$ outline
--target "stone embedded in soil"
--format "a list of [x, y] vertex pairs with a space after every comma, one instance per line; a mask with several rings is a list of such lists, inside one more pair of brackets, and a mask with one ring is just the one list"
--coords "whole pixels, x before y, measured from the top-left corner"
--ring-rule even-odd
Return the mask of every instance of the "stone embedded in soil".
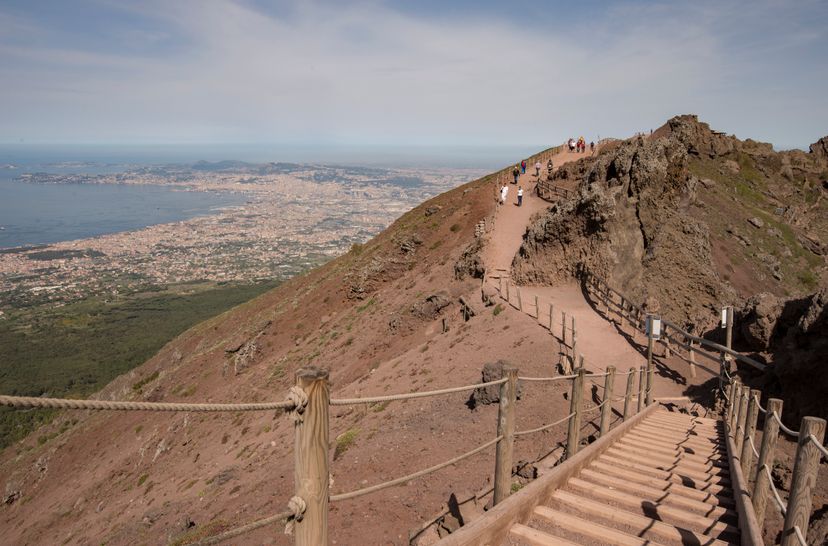
[[761, 228], [764, 226], [764, 222], [759, 218], [757, 217], [753, 217], [748, 220], [749, 223], [757, 228]]
[[[485, 405], [499, 403], [500, 385], [490, 385], [490, 386], [478, 388], [474, 390], [469, 401], [469, 405], [473, 408], [479, 405]], [[499, 380], [502, 376], [503, 367], [510, 365], [506, 360], [499, 360], [496, 362], [485, 363], [482, 372], [482, 382], [485, 383]], [[517, 390], [517, 399], [521, 399], [522, 387], [518, 381]]]

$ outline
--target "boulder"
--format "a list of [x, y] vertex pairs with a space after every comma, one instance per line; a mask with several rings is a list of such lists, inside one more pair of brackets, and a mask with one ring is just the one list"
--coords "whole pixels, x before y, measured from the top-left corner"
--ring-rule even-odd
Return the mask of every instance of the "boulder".
[[[492, 385], [486, 387], [478, 388], [473, 391], [468, 404], [472, 408], [482, 405], [494, 404], [499, 402], [500, 385]], [[509, 366], [508, 362], [504, 360], [499, 360], [495, 362], [486, 363], [482, 370], [482, 382], [485, 383], [495, 381], [502, 377], [502, 371], [504, 366]], [[522, 386], [518, 381], [517, 390], [517, 399], [520, 399], [522, 394]]]
[[809, 146], [809, 152], [813, 155], [819, 160], [823, 162], [828, 162], [828, 136], [825, 136]]
[[764, 351], [769, 347], [777, 321], [782, 313], [782, 304], [772, 293], [761, 293], [749, 299], [737, 313], [737, 321], [742, 335], [752, 350]]

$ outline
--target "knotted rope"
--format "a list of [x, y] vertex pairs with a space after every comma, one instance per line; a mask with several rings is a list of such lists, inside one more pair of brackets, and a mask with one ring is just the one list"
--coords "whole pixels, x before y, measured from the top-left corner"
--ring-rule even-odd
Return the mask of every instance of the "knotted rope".
[[289, 390], [287, 398], [293, 405], [290, 411], [293, 418], [294, 424], [301, 424], [303, 421], [303, 414], [308, 403], [308, 399], [307, 395], [301, 387], [294, 385]]

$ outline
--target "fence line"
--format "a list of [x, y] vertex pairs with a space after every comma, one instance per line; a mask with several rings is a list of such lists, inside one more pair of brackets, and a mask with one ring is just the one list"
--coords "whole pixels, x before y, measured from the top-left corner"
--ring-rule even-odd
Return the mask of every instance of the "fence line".
[[277, 409], [290, 410], [294, 409], [297, 405], [295, 401], [287, 400], [280, 402], [229, 404], [179, 403], [170, 403], [96, 400], [90, 399], [68, 399], [29, 397], [0, 395], [0, 405], [16, 408], [45, 408], [87, 410], [134, 411], [194, 412], [225, 412], [248, 411], [264, 411]]
[[438, 390], [410, 393], [359, 398], [333, 399], [330, 400], [330, 405], [335, 406], [367, 404], [391, 401], [408, 400], [412, 399], [443, 395], [488, 387], [505, 383], [506, 379], [502, 379], [476, 384]]

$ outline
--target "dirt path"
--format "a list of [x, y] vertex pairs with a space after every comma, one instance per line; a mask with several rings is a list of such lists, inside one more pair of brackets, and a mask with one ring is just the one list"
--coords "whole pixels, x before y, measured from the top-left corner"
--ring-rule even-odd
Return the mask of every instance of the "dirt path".
[[[501, 292], [515, 308], [522, 306], [524, 313], [536, 318], [539, 324], [548, 329], [550, 325], [550, 304], [555, 307], [550, 332], [562, 343], [561, 360], [572, 355], [572, 317], [575, 317], [578, 342], [575, 351], [584, 356], [586, 370], [600, 372], [613, 365], [619, 374], [646, 364], [646, 341], [641, 334], [634, 337], [632, 328], [620, 326], [608, 319], [603, 310], [599, 311], [576, 282], [554, 287], [510, 285], [510, 271], [513, 258], [520, 248], [523, 236], [533, 215], [548, 209], [549, 203], [537, 197], [534, 191], [536, 182], [534, 165], [529, 167], [526, 174], [520, 176], [518, 185], [524, 188], [523, 206], [517, 207], [517, 186], [510, 184], [507, 202], [499, 208], [483, 256], [489, 279], [488, 284]], [[654, 396], [681, 396], [688, 381], [684, 374], [672, 372], [667, 366], [660, 366], [658, 362]], [[552, 157], [555, 167], [582, 158], [584, 154], [564, 152]], [[566, 333], [562, 333], [562, 312], [566, 313]], [[545, 164], [540, 174], [545, 177]]]

